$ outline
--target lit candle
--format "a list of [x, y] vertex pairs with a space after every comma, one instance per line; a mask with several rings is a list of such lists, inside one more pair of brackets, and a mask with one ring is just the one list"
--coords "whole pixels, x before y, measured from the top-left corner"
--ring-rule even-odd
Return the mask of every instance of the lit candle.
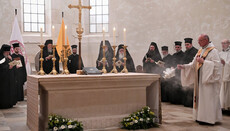
[[126, 28], [124, 28], [124, 47], [126, 44]]
[[105, 46], [105, 29], [103, 27], [103, 46]]
[[67, 25], [65, 25], [65, 32], [66, 44], [67, 46]]
[[43, 43], [43, 28], [41, 26], [40, 30], [41, 42], [42, 45]]
[[55, 37], [55, 26], [53, 24], [52, 29], [52, 38], [55, 45], [55, 39], [54, 41]]
[[113, 31], [113, 43], [115, 47], [116, 44], [116, 28], [114, 26]]

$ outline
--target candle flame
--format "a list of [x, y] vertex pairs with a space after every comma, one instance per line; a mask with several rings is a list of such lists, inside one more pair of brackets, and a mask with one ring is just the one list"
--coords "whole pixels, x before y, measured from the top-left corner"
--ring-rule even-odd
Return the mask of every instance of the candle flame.
[[116, 28], [114, 26], [113, 30], [116, 31]]
[[124, 32], [126, 32], [126, 28], [124, 28]]
[[53, 24], [52, 29], [55, 29], [55, 26]]
[[65, 29], [67, 30], [67, 25], [65, 25]]

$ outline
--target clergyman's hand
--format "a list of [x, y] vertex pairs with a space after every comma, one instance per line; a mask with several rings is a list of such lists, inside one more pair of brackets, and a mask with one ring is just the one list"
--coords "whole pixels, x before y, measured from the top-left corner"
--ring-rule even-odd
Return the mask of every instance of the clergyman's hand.
[[196, 60], [198, 62], [201, 64], [205, 63], [204, 62], [204, 59], [199, 57], [197, 57]]
[[12, 60], [12, 57], [9, 55], [7, 56], [9, 60]]
[[10, 64], [9, 69], [12, 69], [14, 67], [12, 66]]
[[150, 62], [152, 63], [156, 62], [150, 58]]
[[221, 58], [221, 62], [224, 66], [225, 65], [225, 61], [222, 59]]
[[181, 64], [177, 65], [177, 69], [185, 69], [184, 65], [179, 65]]
[[51, 59], [50, 55], [49, 57], [48, 55], [46, 58], [46, 61]]

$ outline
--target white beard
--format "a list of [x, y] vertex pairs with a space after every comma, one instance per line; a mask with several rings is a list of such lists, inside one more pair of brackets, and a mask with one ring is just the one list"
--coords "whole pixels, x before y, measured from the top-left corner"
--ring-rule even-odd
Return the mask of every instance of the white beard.
[[119, 59], [123, 59], [124, 57], [124, 53], [119, 53]]

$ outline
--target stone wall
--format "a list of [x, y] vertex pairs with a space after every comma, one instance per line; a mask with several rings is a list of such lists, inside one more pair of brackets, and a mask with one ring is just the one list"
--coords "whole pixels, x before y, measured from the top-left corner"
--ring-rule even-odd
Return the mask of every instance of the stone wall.
[[[214, 44], [220, 51], [221, 47], [220, 43], [223, 38], [230, 39], [229, 35], [230, 33], [230, 0], [109, 0], [109, 22], [110, 24], [109, 31], [106, 35], [106, 39], [109, 39], [112, 45], [112, 28], [116, 27], [118, 31], [116, 36], [117, 40], [117, 45], [123, 42], [123, 28], [127, 28], [127, 40], [128, 48], [136, 66], [143, 63], [142, 62], [143, 57], [148, 49], [149, 44], [153, 41], [157, 42], [159, 48], [164, 45], [169, 46], [169, 52], [174, 54], [174, 41], [180, 40], [181, 42], [186, 37], [192, 37], [194, 40], [194, 46], [199, 48], [197, 41], [199, 34], [203, 33], [207, 33]], [[48, 15], [50, 22], [47, 26], [49, 30], [44, 39], [51, 38], [51, 25], [55, 25], [56, 29], [54, 35], [57, 39], [59, 30], [61, 23], [61, 12], [65, 11], [65, 16], [64, 20], [68, 27], [68, 34], [71, 44], [76, 44], [79, 42], [75, 37], [77, 36], [76, 31], [78, 12], [76, 9], [68, 9], [68, 4], [77, 4], [77, 1], [73, 0], [64, 1], [62, 0], [45, 0], [50, 11], [50, 16]], [[82, 55], [85, 66], [95, 66], [96, 61], [98, 54], [100, 41], [102, 40], [102, 34], [89, 34], [89, 11], [84, 10], [83, 25], [85, 31], [82, 42]], [[1, 22], [0, 27], [1, 30], [0, 35], [0, 44], [9, 42], [14, 16], [14, 9], [18, 8], [18, 19], [21, 24], [22, 20], [21, 7], [22, 4], [20, 0], [1, 0], [0, 5], [2, 5], [0, 17]], [[40, 41], [39, 33], [32, 36], [27, 34], [23, 33], [23, 37], [29, 58], [31, 63], [34, 63], [34, 58], [35, 54], [39, 49], [37, 45]], [[89, 5], [89, 0], [84, 0], [83, 5]], [[183, 46], [183, 50], [185, 50], [184, 45]]]

